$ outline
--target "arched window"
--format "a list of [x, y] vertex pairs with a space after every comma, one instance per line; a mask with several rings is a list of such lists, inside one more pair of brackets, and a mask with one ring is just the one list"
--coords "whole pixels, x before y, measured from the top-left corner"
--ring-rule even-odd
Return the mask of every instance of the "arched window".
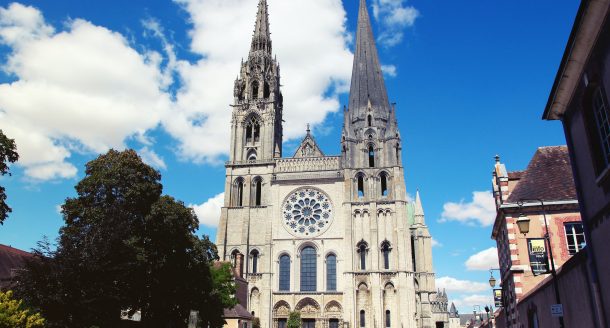
[[258, 262], [259, 254], [258, 250], [255, 249], [251, 251], [252, 267], [252, 273], [258, 273], [257, 268], [258, 270]]
[[248, 123], [246, 126], [246, 140], [247, 142], [251, 142], [252, 140], [252, 133], [253, 127], [251, 123]]
[[389, 261], [390, 253], [391, 249], [390, 244], [387, 240], [383, 242], [381, 246], [381, 250], [383, 257], [383, 268], [385, 269], [389, 269]]
[[282, 291], [289, 291], [290, 289], [290, 258], [289, 256], [284, 254], [280, 257], [279, 262], [279, 290]]
[[327, 269], [326, 275], [327, 283], [327, 290], [330, 291], [336, 291], [336, 256], [333, 254], [329, 254], [326, 259]]
[[412, 235], [411, 238], [411, 251], [413, 267], [413, 271], [416, 272], [417, 272], [416, 254], [415, 245], [415, 236]]
[[371, 115], [368, 115], [367, 119], [368, 125], [368, 127], [371, 127], [372, 125], [372, 119]]
[[264, 84], [264, 98], [269, 98], [270, 94], [270, 88], [268, 83], [266, 81]]
[[358, 198], [363, 198], [365, 194], [364, 193], [364, 175], [361, 173], [359, 173], [357, 177], [357, 194]]
[[257, 118], [253, 117], [251, 117], [246, 123], [245, 132], [246, 142], [249, 143], [254, 142], [258, 142], [260, 138], [260, 124]]
[[391, 326], [391, 314], [390, 310], [386, 310], [385, 313], [385, 322], [386, 328], [392, 327]]
[[256, 99], [258, 98], [259, 86], [258, 82], [256, 81], [255, 80], [252, 84], [252, 99]]
[[375, 165], [375, 153], [373, 145], [369, 145], [368, 151], [369, 167], [374, 167]]
[[257, 154], [256, 150], [252, 149], [248, 151], [248, 153], [247, 157], [248, 161], [255, 161], [257, 158]]
[[366, 258], [367, 246], [366, 242], [362, 241], [358, 243], [357, 248], [358, 256], [360, 264], [360, 269], [362, 270], [366, 270]]
[[383, 172], [380, 175], [381, 194], [381, 196], [385, 197], [388, 196], [388, 181], [387, 173]]
[[360, 317], [359, 319], [360, 323], [360, 327], [365, 327], [365, 312], [364, 310], [360, 310]]
[[252, 197], [252, 204], [255, 206], [260, 206], [262, 203], [262, 179], [259, 177], [255, 177], [252, 182], [252, 189], [251, 193]]
[[301, 264], [300, 268], [301, 286], [300, 291], [316, 291], [316, 252], [314, 248], [310, 246], [306, 246], [301, 252]]
[[259, 121], [255, 121], [253, 125], [253, 136], [254, 142], [258, 142], [260, 138], [260, 124], [257, 122]]
[[231, 253], [231, 257], [232, 265], [235, 270], [235, 271], [239, 272], [239, 276], [242, 276], [243, 270], [243, 255], [238, 251], [240, 250], [235, 250]]
[[233, 206], [239, 207], [243, 206], [243, 195], [244, 179], [240, 177], [234, 181], [233, 188]]

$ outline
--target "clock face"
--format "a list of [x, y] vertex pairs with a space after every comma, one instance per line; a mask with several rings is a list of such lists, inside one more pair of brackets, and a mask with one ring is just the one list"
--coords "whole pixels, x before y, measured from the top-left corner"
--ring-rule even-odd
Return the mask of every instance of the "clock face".
[[282, 219], [284, 227], [293, 235], [301, 237], [312, 237], [320, 235], [327, 230], [332, 221], [332, 205], [327, 194], [317, 189], [311, 188], [299, 188], [290, 193], [286, 198], [282, 206], [283, 219]]

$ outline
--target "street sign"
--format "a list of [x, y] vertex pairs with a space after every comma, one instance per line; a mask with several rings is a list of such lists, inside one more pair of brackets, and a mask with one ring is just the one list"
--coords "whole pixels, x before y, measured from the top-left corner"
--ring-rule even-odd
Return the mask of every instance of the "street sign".
[[562, 304], [554, 304], [552, 305], [551, 306], [551, 313], [553, 317], [563, 317], [563, 309]]

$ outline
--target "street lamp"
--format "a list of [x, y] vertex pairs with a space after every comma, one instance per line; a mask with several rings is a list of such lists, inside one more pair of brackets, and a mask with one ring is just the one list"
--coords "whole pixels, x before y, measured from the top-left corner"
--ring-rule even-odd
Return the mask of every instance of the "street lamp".
[[[535, 198], [537, 199], [522, 199], [517, 202], [521, 210], [520, 216], [517, 220], [517, 224], [519, 229], [521, 233], [525, 235], [529, 232], [529, 227], [530, 219], [526, 217], [523, 213], [523, 206], [525, 202], [536, 201], [540, 203], [542, 211], [545, 226], [545, 230], [544, 238], [547, 244], [549, 252], [551, 267], [551, 271], [556, 301], [557, 304], [561, 305], [559, 290], [558, 285], [557, 277], [552, 249], [549, 232], [544, 201], [541, 199]], [[563, 316], [559, 316], [559, 327], [564, 328], [564, 323]]]
[[491, 268], [489, 269], [490, 273], [489, 284], [491, 288], [494, 288], [496, 284], [497, 281], [493, 275], [493, 271], [496, 270], [496, 271], [500, 271], [500, 269], [496, 268]]
[[519, 229], [522, 234], [527, 234], [529, 231], [530, 219], [522, 213], [521, 213], [519, 217], [516, 222], [517, 225]]

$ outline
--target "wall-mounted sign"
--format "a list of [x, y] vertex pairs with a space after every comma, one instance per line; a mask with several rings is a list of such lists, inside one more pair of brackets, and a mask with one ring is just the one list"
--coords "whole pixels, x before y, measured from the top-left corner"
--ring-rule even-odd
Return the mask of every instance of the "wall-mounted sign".
[[549, 272], [548, 267], [548, 259], [546, 245], [544, 238], [527, 238], [529, 256], [531, 269], [534, 276], [547, 273]]
[[502, 307], [502, 289], [494, 289], [493, 291], [494, 297], [494, 301], [496, 309], [497, 308]]
[[563, 309], [562, 304], [552, 304], [551, 307], [551, 313], [553, 317], [562, 317], [563, 315]]

